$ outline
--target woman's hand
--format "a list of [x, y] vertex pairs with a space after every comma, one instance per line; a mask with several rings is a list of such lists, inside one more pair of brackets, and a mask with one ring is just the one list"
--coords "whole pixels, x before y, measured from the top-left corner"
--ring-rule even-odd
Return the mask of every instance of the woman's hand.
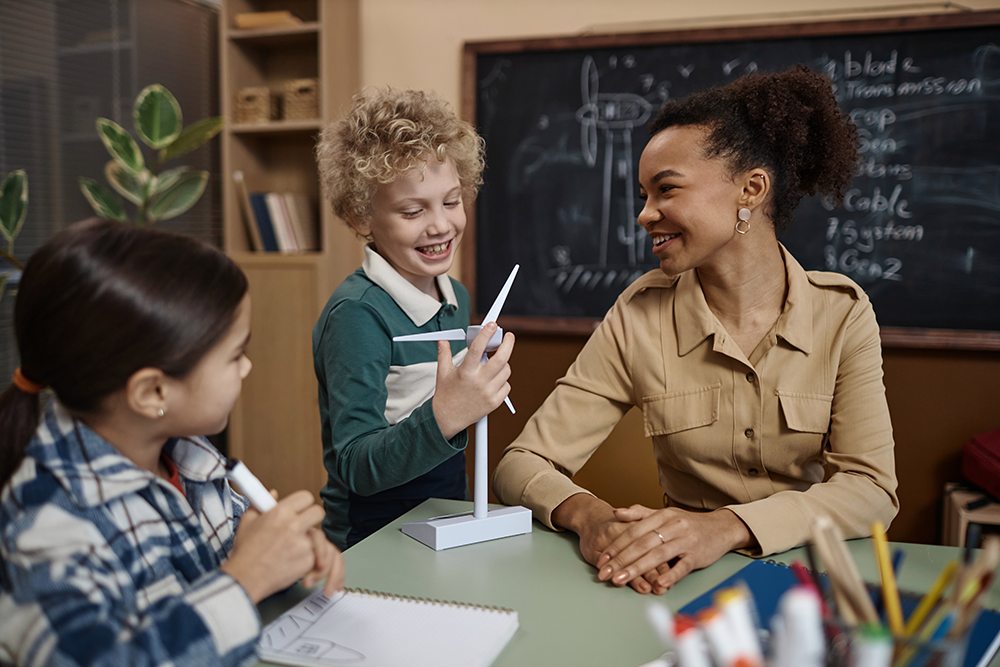
[[640, 580], [648, 584], [654, 594], [662, 594], [690, 572], [709, 566], [731, 550], [751, 546], [753, 540], [748, 528], [733, 512], [723, 509], [702, 513], [670, 508], [655, 510], [639, 505], [614, 510], [615, 520], [629, 522], [627, 526], [597, 558], [598, 579], [620, 586]]
[[511, 388], [508, 382], [511, 372], [509, 361], [514, 345], [514, 335], [508, 332], [504, 335], [501, 343], [488, 361], [482, 364], [481, 359], [489, 341], [496, 330], [496, 324], [491, 322], [485, 325], [469, 346], [465, 357], [460, 365], [455, 365], [447, 341], [438, 341], [438, 359], [435, 392], [432, 402], [433, 413], [443, 436], [450, 439], [497, 408], [509, 394]]
[[[317, 542], [312, 533], [325, 515], [323, 508], [318, 505], [310, 491], [298, 491], [279, 501], [274, 508], [263, 514], [251, 509], [244, 513], [236, 534], [233, 550], [228, 558], [221, 566], [221, 570], [235, 579], [246, 591], [255, 604], [273, 593], [286, 588], [317, 567]], [[338, 560], [325, 550], [322, 555], [324, 567], [332, 572], [335, 565], [331, 560]]]
[[[553, 511], [552, 518], [554, 524], [572, 531], [578, 534], [581, 554], [586, 561], [596, 567], [601, 556], [612, 543], [629, 527], [631, 522], [617, 519], [615, 510], [606, 502], [586, 493], [579, 493], [568, 498]], [[627, 583], [639, 593], [648, 593], [652, 591], [652, 586], [646, 578], [638, 577]], [[647, 574], [650, 579], [655, 579], [660, 573], [654, 568]]]

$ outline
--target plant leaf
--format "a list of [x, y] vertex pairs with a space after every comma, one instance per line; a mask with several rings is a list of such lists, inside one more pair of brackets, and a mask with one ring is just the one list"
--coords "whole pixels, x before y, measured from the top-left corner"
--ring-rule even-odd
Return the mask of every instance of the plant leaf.
[[167, 146], [180, 135], [182, 126], [182, 111], [176, 99], [162, 84], [153, 84], [144, 88], [137, 97], [134, 104], [133, 115], [136, 130], [144, 143], [155, 149], [161, 149]]
[[157, 175], [150, 191], [151, 195], [154, 196], [163, 193], [176, 183], [179, 178], [184, 174], [190, 171], [190, 167], [186, 166], [180, 166], [163, 172]]
[[204, 192], [208, 178], [208, 171], [189, 171], [179, 177], [175, 183], [154, 197], [147, 210], [147, 214], [150, 220], [167, 220], [180, 215], [192, 207], [198, 200]]
[[101, 139], [111, 156], [134, 174], [138, 174], [144, 167], [144, 160], [139, 146], [129, 133], [114, 121], [104, 118], [97, 118], [96, 126]]
[[9, 173], [0, 185], [0, 233], [9, 243], [13, 243], [21, 229], [25, 219], [28, 200], [28, 179], [25, 171], [19, 169]]
[[159, 156], [160, 161], [163, 162], [187, 153], [199, 147], [208, 141], [221, 131], [223, 124], [222, 116], [214, 116], [202, 119], [186, 127], [172, 143], [161, 150]]
[[107, 180], [114, 190], [120, 194], [127, 200], [138, 206], [142, 205], [147, 196], [147, 185], [152, 174], [145, 168], [137, 175], [127, 170], [116, 159], [106, 162], [104, 173]]
[[101, 218], [123, 222], [127, 221], [127, 217], [120, 201], [109, 191], [93, 179], [80, 176], [79, 183], [81, 191], [95, 213]]

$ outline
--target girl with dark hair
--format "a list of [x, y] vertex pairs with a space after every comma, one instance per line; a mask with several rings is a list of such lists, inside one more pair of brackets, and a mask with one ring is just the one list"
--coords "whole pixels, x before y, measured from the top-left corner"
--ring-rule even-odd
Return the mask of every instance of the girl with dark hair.
[[[578, 533], [583, 556], [598, 569], [598, 580], [660, 594], [694, 569], [705, 568], [733, 549], [764, 556], [806, 543], [814, 517], [828, 514], [848, 537], [867, 535], [874, 520], [888, 524], [898, 510], [891, 425], [884, 391], [879, 331], [869, 299], [861, 288], [844, 275], [804, 270], [778, 241], [775, 229], [789, 223], [803, 194], [842, 194], [857, 161], [857, 130], [838, 107], [827, 78], [801, 67], [777, 74], [758, 74], [666, 104], [651, 125], [651, 137], [639, 161], [639, 186], [645, 204], [638, 218], [661, 265], [634, 282], [619, 298], [558, 386], [506, 451], [495, 473], [495, 490], [504, 503], [530, 505], [539, 521]], [[640, 408], [657, 462], [665, 508], [614, 508], [571, 481], [626, 411]]]
[[[161, 664], [239, 664], [252, 660], [261, 623], [254, 604], [304, 576], [308, 586], [325, 577], [328, 595], [341, 586], [344, 572], [340, 554], [317, 527], [324, 513], [308, 491], [295, 492], [261, 515], [227, 484], [224, 457], [199, 434], [220, 432], [252, 366], [245, 354], [250, 332], [250, 303], [245, 275], [225, 254], [185, 237], [114, 222], [86, 221], [57, 234], [31, 257], [22, 277], [15, 307], [15, 329], [21, 364], [0, 400], [0, 619], [0, 664], [122, 665]], [[39, 394], [47, 387], [53, 394], [41, 416]]]

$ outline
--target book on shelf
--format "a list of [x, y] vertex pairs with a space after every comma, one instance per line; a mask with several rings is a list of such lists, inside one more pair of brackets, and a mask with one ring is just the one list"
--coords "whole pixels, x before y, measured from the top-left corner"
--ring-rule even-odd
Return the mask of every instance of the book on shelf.
[[386, 667], [400, 665], [411, 667], [486, 667], [492, 664], [515, 633], [519, 625], [517, 612], [510, 609], [456, 602], [418, 598], [364, 590], [349, 589], [328, 598], [320, 592], [314, 593], [264, 628], [258, 644], [258, 655], [262, 660], [283, 664], [322, 667], [362, 663], [368, 667]]
[[262, 250], [266, 252], [278, 252], [279, 248], [278, 243], [266, 202], [264, 193], [253, 192], [249, 194], [255, 224], [262, 240]]
[[319, 249], [318, 218], [317, 212], [309, 197], [303, 193], [251, 191], [241, 170], [236, 170], [233, 175], [249, 242], [249, 249], [255, 251], [290, 253], [315, 251]]
[[296, 252], [298, 248], [287, 212], [283, 204], [283, 195], [276, 192], [268, 192], [263, 194], [269, 216], [277, 242], [279, 252], [287, 253]]
[[275, 11], [267, 11], [247, 12], [237, 13], [234, 17], [234, 24], [237, 29], [250, 29], [299, 25], [303, 22], [288, 10], [277, 10]]
[[302, 193], [284, 193], [285, 201], [288, 207], [292, 225], [297, 240], [301, 249], [309, 251], [319, 250], [318, 227], [317, 222], [318, 216], [308, 196]]
[[233, 176], [234, 180], [236, 184], [237, 196], [240, 202], [242, 216], [249, 241], [250, 249], [254, 251], [261, 251], [266, 250], [260, 230], [258, 227], [253, 209], [249, 192], [245, 180], [242, 170], [235, 170]]

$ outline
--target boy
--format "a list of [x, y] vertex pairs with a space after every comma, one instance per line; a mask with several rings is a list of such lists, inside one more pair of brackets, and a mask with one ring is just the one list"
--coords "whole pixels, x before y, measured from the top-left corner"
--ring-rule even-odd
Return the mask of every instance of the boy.
[[[508, 361], [515, 341], [510, 333], [487, 364], [477, 363], [495, 326], [487, 326], [466, 352], [461, 343], [438, 342], [437, 354], [432, 343], [393, 344], [393, 336], [468, 327], [470, 318], [468, 293], [459, 282], [447, 277], [466, 225], [465, 204], [473, 199], [481, 182], [483, 147], [481, 138], [440, 99], [419, 91], [398, 91], [386, 88], [359, 93], [348, 116], [324, 129], [317, 150], [320, 175], [334, 211], [366, 242], [363, 264], [333, 292], [313, 331], [314, 362], [318, 383], [327, 484], [321, 493], [326, 511], [324, 528], [329, 539], [342, 548], [350, 547], [429, 497], [464, 499], [467, 495], [464, 455], [468, 427], [499, 406], [510, 390]], [[468, 352], [473, 362], [461, 364]]]

